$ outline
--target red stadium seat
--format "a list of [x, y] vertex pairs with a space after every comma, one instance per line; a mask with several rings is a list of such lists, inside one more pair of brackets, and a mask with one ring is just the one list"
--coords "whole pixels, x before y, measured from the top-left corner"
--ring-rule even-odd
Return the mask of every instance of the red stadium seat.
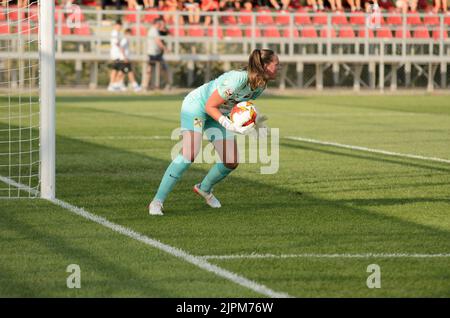
[[55, 34], [60, 35], [69, 35], [71, 34], [71, 30], [67, 25], [63, 24], [61, 27], [61, 33], [59, 33], [59, 29], [57, 25], [55, 28]]
[[82, 35], [84, 36], [91, 35], [91, 31], [89, 25], [87, 23], [83, 23], [79, 28], [75, 28], [73, 29], [73, 33], [76, 35]]
[[196, 25], [191, 25], [187, 27], [187, 35], [191, 37], [202, 37], [205, 35], [204, 32], [204, 31], [200, 26]]
[[270, 10], [265, 8], [260, 8], [262, 9], [258, 9], [257, 12], [259, 14], [256, 19], [257, 19], [257, 24], [273, 24], [274, 22], [272, 15], [271, 17], [271, 12]]
[[338, 11], [332, 14], [331, 23], [334, 25], [339, 25], [348, 24], [348, 22], [344, 14]]
[[[217, 37], [220, 39], [224, 38], [223, 37], [223, 31], [221, 27], [221, 26], [218, 25], [217, 28]], [[208, 27], [207, 33], [208, 37], [214, 37], [214, 29], [211, 25], [210, 27]]]
[[248, 14], [244, 14], [238, 17], [240, 23], [244, 25], [251, 25], [252, 23], [252, 14], [251, 16], [252, 11], [250, 10], [246, 10], [244, 9], [239, 12], [241, 13], [250, 13]]
[[294, 38], [298, 38], [299, 36], [299, 32], [297, 28], [293, 28], [287, 27], [283, 30], [283, 37], [286, 38], [290, 38], [291, 36], [291, 34]]
[[402, 17], [400, 14], [396, 13], [389, 13], [388, 17], [387, 15], [386, 23], [390, 25], [401, 25], [403, 24]]
[[301, 37], [308, 38], [316, 38], [318, 37], [316, 29], [312, 26], [305, 26], [301, 31]]
[[290, 18], [289, 11], [283, 10], [281, 10], [277, 12], [277, 16], [275, 17], [275, 21], [277, 24], [284, 25], [289, 25], [290, 23]]
[[423, 22], [426, 25], [438, 25], [440, 24], [439, 17], [437, 15], [430, 11], [427, 15], [425, 15]]
[[400, 39], [404, 38], [403, 37], [404, 34], [406, 38], [411, 38], [411, 35], [409, 30], [406, 30], [406, 32], [402, 32], [404, 31], [404, 29], [400, 27], [401, 28], [396, 29], [395, 32], [395, 38]]
[[294, 20], [297, 25], [301, 25], [310, 24], [312, 23], [311, 19], [307, 11], [300, 9], [301, 10], [297, 10], [297, 11], [295, 14]]
[[277, 27], [271, 26], [268, 27], [268, 28], [264, 30], [264, 35], [265, 37], [276, 38], [280, 38], [281, 36], [279, 31]]
[[56, 6], [55, 9], [55, 22], [61, 21], [64, 22], [66, 20], [64, 12], [64, 9], [60, 6]]
[[134, 36], [138, 36], [138, 35], [142, 37], [143, 36], [147, 36], [147, 29], [146, 27], [142, 25], [138, 28], [138, 26], [136, 25], [131, 28], [132, 34]]
[[145, 14], [143, 20], [146, 23], [151, 23], [156, 19], [160, 17], [158, 13], [156, 13], [158, 10], [154, 8], [149, 8], [145, 10]]
[[137, 12], [136, 14], [136, 9], [131, 8], [127, 8], [127, 12], [124, 17], [125, 21], [129, 23], [137, 23], [138, 17]]
[[[36, 8], [30, 8], [28, 11], [28, 16], [29, 20], [33, 21], [34, 22], [38, 22], [39, 18], [38, 9]], [[55, 13], [55, 17], [56, 19], [56, 15]], [[1, 21], [1, 16], [0, 18]], [[1, 15], [1, 12], [0, 14]]]
[[[253, 37], [252, 36], [252, 28], [247, 28], [245, 31], [245, 36], [249, 38]], [[261, 38], [261, 33], [260, 29], [257, 28], [253, 31], [255, 31], [255, 37], [259, 38], [260, 36]]]
[[334, 38], [336, 37], [336, 33], [334, 28], [333, 27], [329, 28], [327, 26], [323, 26], [321, 30], [320, 31], [320, 36], [321, 38], [325, 38], [329, 37]]
[[448, 12], [447, 12], [444, 18], [444, 24], [449, 25], [450, 25], [450, 11]]
[[7, 10], [5, 10], [7, 15], [7, 19], [11, 21], [24, 20], [25, 18], [25, 9], [22, 9], [19, 17], [19, 8], [15, 5], [10, 5]]
[[89, 6], [96, 7], [98, 5], [96, 0], [83, 0], [82, 3], [85, 6]]
[[312, 22], [315, 24], [328, 24], [327, 18], [327, 14], [320, 12], [316, 12], [316, 13], [313, 17]]
[[[222, 20], [223, 24], [230, 24], [234, 25], [237, 24], [236, 16], [234, 15], [224, 15], [223, 17], [222, 15]], [[232, 10], [227, 10], [224, 12], [231, 12], [229, 13], [234, 14], [234, 11]]]
[[169, 28], [169, 34], [173, 36], [175, 36], [184, 37], [185, 35], [185, 30], [183, 28], [179, 26], [178, 28], [172, 27], [174, 28]]
[[428, 31], [427, 27], [423, 26], [420, 26], [415, 29], [413, 34], [414, 36], [414, 38], [421, 39], [429, 39], [430, 37], [429, 31]]
[[350, 23], [356, 25], [364, 25], [366, 24], [365, 17], [364, 13], [360, 12], [355, 12], [350, 15]]
[[39, 33], [38, 32], [38, 26], [36, 25], [31, 25], [30, 22], [22, 22], [20, 28], [20, 34], [27, 34], [29, 35], [34, 33], [35, 34]]
[[380, 27], [382, 28], [378, 29], [376, 34], [377, 38], [392, 38], [392, 34], [391, 30], [387, 27]]
[[0, 34], [6, 34], [10, 33], [11, 30], [9, 25], [2, 23], [0, 23]]
[[[432, 35], [433, 39], [438, 40], [442, 39], [441, 38], [441, 28], [437, 27], [438, 28], [433, 29]], [[444, 29], [442, 33], [444, 39], [447, 39], [448, 37], [447, 31]]]
[[418, 25], [422, 24], [422, 22], [418, 13], [416, 12], [408, 12], [407, 20], [407, 24], [412, 25]]
[[359, 29], [358, 33], [358, 37], [361, 38], [365, 38], [367, 33], [368, 38], [374, 38], [374, 35], [373, 30], [368, 28], [363, 27]]
[[236, 25], [228, 27], [225, 31], [225, 35], [226, 37], [237, 38], [237, 37], [240, 38], [242, 37], [242, 30]]
[[348, 26], [342, 26], [339, 31], [339, 37], [342, 38], [355, 38], [355, 33], [352, 27]]

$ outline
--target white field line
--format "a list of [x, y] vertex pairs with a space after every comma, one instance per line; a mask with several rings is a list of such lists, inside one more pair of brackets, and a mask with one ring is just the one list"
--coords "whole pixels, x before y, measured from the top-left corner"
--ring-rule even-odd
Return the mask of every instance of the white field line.
[[135, 136], [131, 135], [129, 136], [78, 136], [72, 137], [70, 138], [76, 139], [97, 140], [171, 140], [170, 136]]
[[408, 253], [379, 253], [347, 254], [316, 254], [312, 253], [300, 254], [259, 254], [253, 253], [251, 254], [220, 255], [209, 255], [201, 256], [201, 258], [206, 260], [215, 259], [219, 260], [236, 259], [277, 259], [300, 258], [363, 258], [361, 259], [370, 258], [450, 258], [450, 253], [430, 254]]
[[376, 149], [373, 149], [365, 147], [342, 144], [333, 142], [323, 141], [307, 138], [292, 136], [283, 137], [286, 139], [316, 144], [336, 147], [362, 151], [373, 153], [377, 153], [385, 155], [400, 157], [416, 159], [420, 160], [431, 161], [446, 163], [450, 163], [450, 159], [445, 159], [433, 157], [428, 157], [419, 155], [411, 154], [407, 154], [388, 151]]
[[[171, 255], [179, 258], [200, 268], [239, 285], [266, 296], [276, 298], [290, 298], [291, 296], [286, 293], [278, 292], [274, 291], [263, 285], [232, 272], [212, 264], [201, 258], [188, 253], [180, 249], [161, 242], [122, 226], [109, 221], [104, 218], [91, 213], [81, 208], [72, 205], [64, 201], [57, 199], [48, 200], [56, 205], [68, 210], [73, 213], [110, 229], [120, 234], [124, 235], [165, 252]], [[29, 192], [37, 195], [38, 191], [18, 183], [11, 179], [0, 176], [1, 181]]]

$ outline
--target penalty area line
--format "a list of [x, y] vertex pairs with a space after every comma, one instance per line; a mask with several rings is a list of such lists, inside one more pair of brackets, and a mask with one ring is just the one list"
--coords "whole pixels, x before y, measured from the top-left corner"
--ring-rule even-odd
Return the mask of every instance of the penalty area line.
[[362, 259], [367, 258], [450, 258], [450, 253], [429, 254], [413, 253], [371, 253], [349, 254], [350, 253], [342, 254], [316, 254], [312, 253], [298, 254], [261, 254], [254, 253], [250, 254], [221, 255], [211, 255], [199, 256], [203, 259], [207, 260], [214, 259], [218, 260], [237, 259], [277, 259], [300, 258], [358, 258]]
[[445, 159], [433, 157], [428, 157], [419, 155], [411, 154], [400, 153], [388, 151], [377, 149], [373, 149], [365, 147], [342, 144], [333, 142], [323, 141], [307, 138], [290, 136], [285, 137], [285, 139], [310, 143], [322, 145], [342, 148], [380, 154], [392, 156], [408, 158], [428, 161], [432, 161], [450, 164], [450, 159]]
[[[107, 220], [107, 219], [89, 212], [82, 208], [77, 207], [60, 199], [55, 198], [48, 201], [73, 213], [86, 219], [94, 222], [121, 234], [160, 250], [185, 261], [213, 274], [251, 290], [257, 293], [274, 298], [289, 298], [293, 297], [286, 293], [274, 291], [263, 285], [232, 272], [210, 263], [206, 260], [200, 257], [191, 254], [181, 249], [169, 245], [125, 227]], [[29, 192], [34, 195], [38, 195], [38, 191], [30, 188], [26, 186], [8, 178], [0, 176], [1, 181]]]

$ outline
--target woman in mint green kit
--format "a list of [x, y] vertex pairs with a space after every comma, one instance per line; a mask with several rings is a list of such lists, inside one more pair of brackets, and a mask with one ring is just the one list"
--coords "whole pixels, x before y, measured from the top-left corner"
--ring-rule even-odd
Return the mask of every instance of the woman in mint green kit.
[[189, 167], [195, 159], [200, 149], [203, 131], [213, 144], [221, 160], [212, 167], [201, 183], [194, 185], [194, 191], [205, 199], [206, 203], [213, 208], [220, 208], [221, 204], [212, 193], [212, 187], [231, 173], [238, 165], [237, 146], [234, 133], [243, 134], [251, 133], [255, 129], [254, 124], [244, 126], [240, 123], [233, 122], [227, 117], [234, 105], [242, 101], [253, 100], [260, 96], [266, 87], [268, 81], [276, 78], [279, 67], [279, 59], [273, 51], [265, 49], [256, 49], [251, 53], [247, 67], [241, 70], [235, 70], [227, 72], [194, 90], [185, 97], [181, 109], [182, 151], [171, 163], [165, 172], [155, 196], [149, 206], [149, 215], [163, 215], [163, 203], [166, 198], [182, 175]]

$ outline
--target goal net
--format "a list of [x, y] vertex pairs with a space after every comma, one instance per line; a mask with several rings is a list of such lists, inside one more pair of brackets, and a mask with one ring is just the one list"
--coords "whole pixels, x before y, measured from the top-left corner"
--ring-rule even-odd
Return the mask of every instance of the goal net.
[[[42, 21], [41, 6], [45, 1], [47, 7], [53, 10], [53, 5], [50, 0], [21, 0], [17, 1], [5, 0], [0, 0], [0, 198], [27, 198], [40, 196], [41, 191], [42, 169], [41, 165], [43, 156], [42, 149], [42, 134], [49, 134], [42, 130], [43, 101], [48, 100], [48, 96], [42, 96], [42, 85], [50, 85], [41, 79], [41, 75], [45, 75], [41, 66], [43, 60], [42, 53], [46, 51], [41, 48], [43, 44], [41, 30], [48, 30], [49, 25], [53, 25], [54, 21], [48, 21], [45, 26]], [[54, 56], [45, 57], [52, 59], [54, 64]], [[48, 149], [48, 139], [44, 141]], [[53, 39], [53, 33], [49, 35]], [[51, 45], [48, 49], [52, 49]]]

